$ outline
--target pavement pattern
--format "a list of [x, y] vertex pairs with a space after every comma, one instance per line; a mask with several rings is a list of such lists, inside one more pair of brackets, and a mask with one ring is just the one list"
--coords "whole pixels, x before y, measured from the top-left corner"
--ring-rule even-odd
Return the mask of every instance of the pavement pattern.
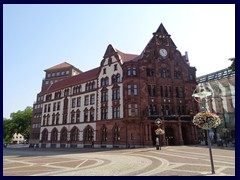
[[3, 153], [3, 176], [235, 176], [235, 150], [215, 148], [212, 149], [215, 170], [215, 174], [211, 174], [211, 168], [209, 150], [207, 147], [197, 146], [167, 146], [160, 149], [162, 150], [157, 150], [153, 148], [117, 149], [48, 149], [16, 148], [4, 148]]

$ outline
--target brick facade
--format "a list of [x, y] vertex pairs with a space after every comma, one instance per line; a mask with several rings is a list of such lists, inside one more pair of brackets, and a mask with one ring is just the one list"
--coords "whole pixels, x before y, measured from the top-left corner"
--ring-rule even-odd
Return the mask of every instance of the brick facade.
[[[75, 74], [69, 73], [69, 77], [52, 83], [49, 85], [44, 84], [42, 91], [38, 94], [37, 101], [33, 107], [37, 106], [33, 113], [32, 125], [39, 123], [38, 128], [31, 128], [31, 139], [32, 143], [40, 143], [42, 147], [87, 147], [91, 146], [98, 147], [114, 148], [153, 146], [156, 142], [156, 135], [154, 131], [157, 127], [155, 120], [159, 117], [162, 121], [161, 128], [165, 129], [165, 134], [160, 136], [160, 141], [162, 145], [172, 145], [197, 144], [197, 133], [196, 128], [192, 123], [192, 115], [197, 112], [197, 107], [191, 94], [196, 87], [196, 69], [190, 66], [187, 54], [183, 55], [178, 51], [176, 46], [168, 33], [162, 24], [161, 24], [153, 36], [140, 55], [128, 54], [122, 52], [116, 49], [111, 45], [108, 46], [99, 67], [86, 72], [79, 71]], [[59, 72], [59, 68], [63, 69], [69, 68], [78, 69], [73, 66], [60, 64], [46, 70], [46, 78], [48, 78], [47, 73]], [[55, 108], [59, 102], [60, 109]], [[38, 133], [39, 136], [33, 136]]]

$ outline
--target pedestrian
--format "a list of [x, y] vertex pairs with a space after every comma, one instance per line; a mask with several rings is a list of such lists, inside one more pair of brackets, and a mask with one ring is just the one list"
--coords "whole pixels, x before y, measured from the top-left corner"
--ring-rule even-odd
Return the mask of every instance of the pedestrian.
[[92, 144], [91, 146], [93, 149], [94, 145], [94, 140], [92, 140]]
[[34, 149], [35, 151], [36, 149], [36, 144], [33, 145]]

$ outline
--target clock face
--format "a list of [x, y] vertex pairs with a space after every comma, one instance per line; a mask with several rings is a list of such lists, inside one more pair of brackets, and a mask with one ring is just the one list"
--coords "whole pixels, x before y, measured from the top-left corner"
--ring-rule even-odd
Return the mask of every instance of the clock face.
[[166, 57], [167, 55], [167, 50], [162, 48], [162, 49], [159, 50], [159, 52], [162, 57]]

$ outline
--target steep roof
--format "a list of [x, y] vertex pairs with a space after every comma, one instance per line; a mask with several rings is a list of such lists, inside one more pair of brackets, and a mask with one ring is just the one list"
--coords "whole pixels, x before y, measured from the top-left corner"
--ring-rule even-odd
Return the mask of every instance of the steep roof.
[[125, 62], [132, 60], [139, 56], [139, 55], [132, 54], [128, 54], [124, 53], [119, 50], [116, 49], [118, 53], [121, 57], [122, 61]]
[[98, 67], [93, 69], [92, 69], [83, 73], [76, 75], [55, 83], [49, 86], [48, 89], [44, 92], [47, 93], [52, 92], [58, 90], [58, 89], [62, 89], [73, 85], [83, 83], [92, 80], [96, 79], [98, 75], [100, 68]]
[[49, 71], [59, 69], [70, 67], [74, 67], [74, 66], [66, 62], [62, 62], [64, 63], [59, 64], [45, 70], [43, 71]]

